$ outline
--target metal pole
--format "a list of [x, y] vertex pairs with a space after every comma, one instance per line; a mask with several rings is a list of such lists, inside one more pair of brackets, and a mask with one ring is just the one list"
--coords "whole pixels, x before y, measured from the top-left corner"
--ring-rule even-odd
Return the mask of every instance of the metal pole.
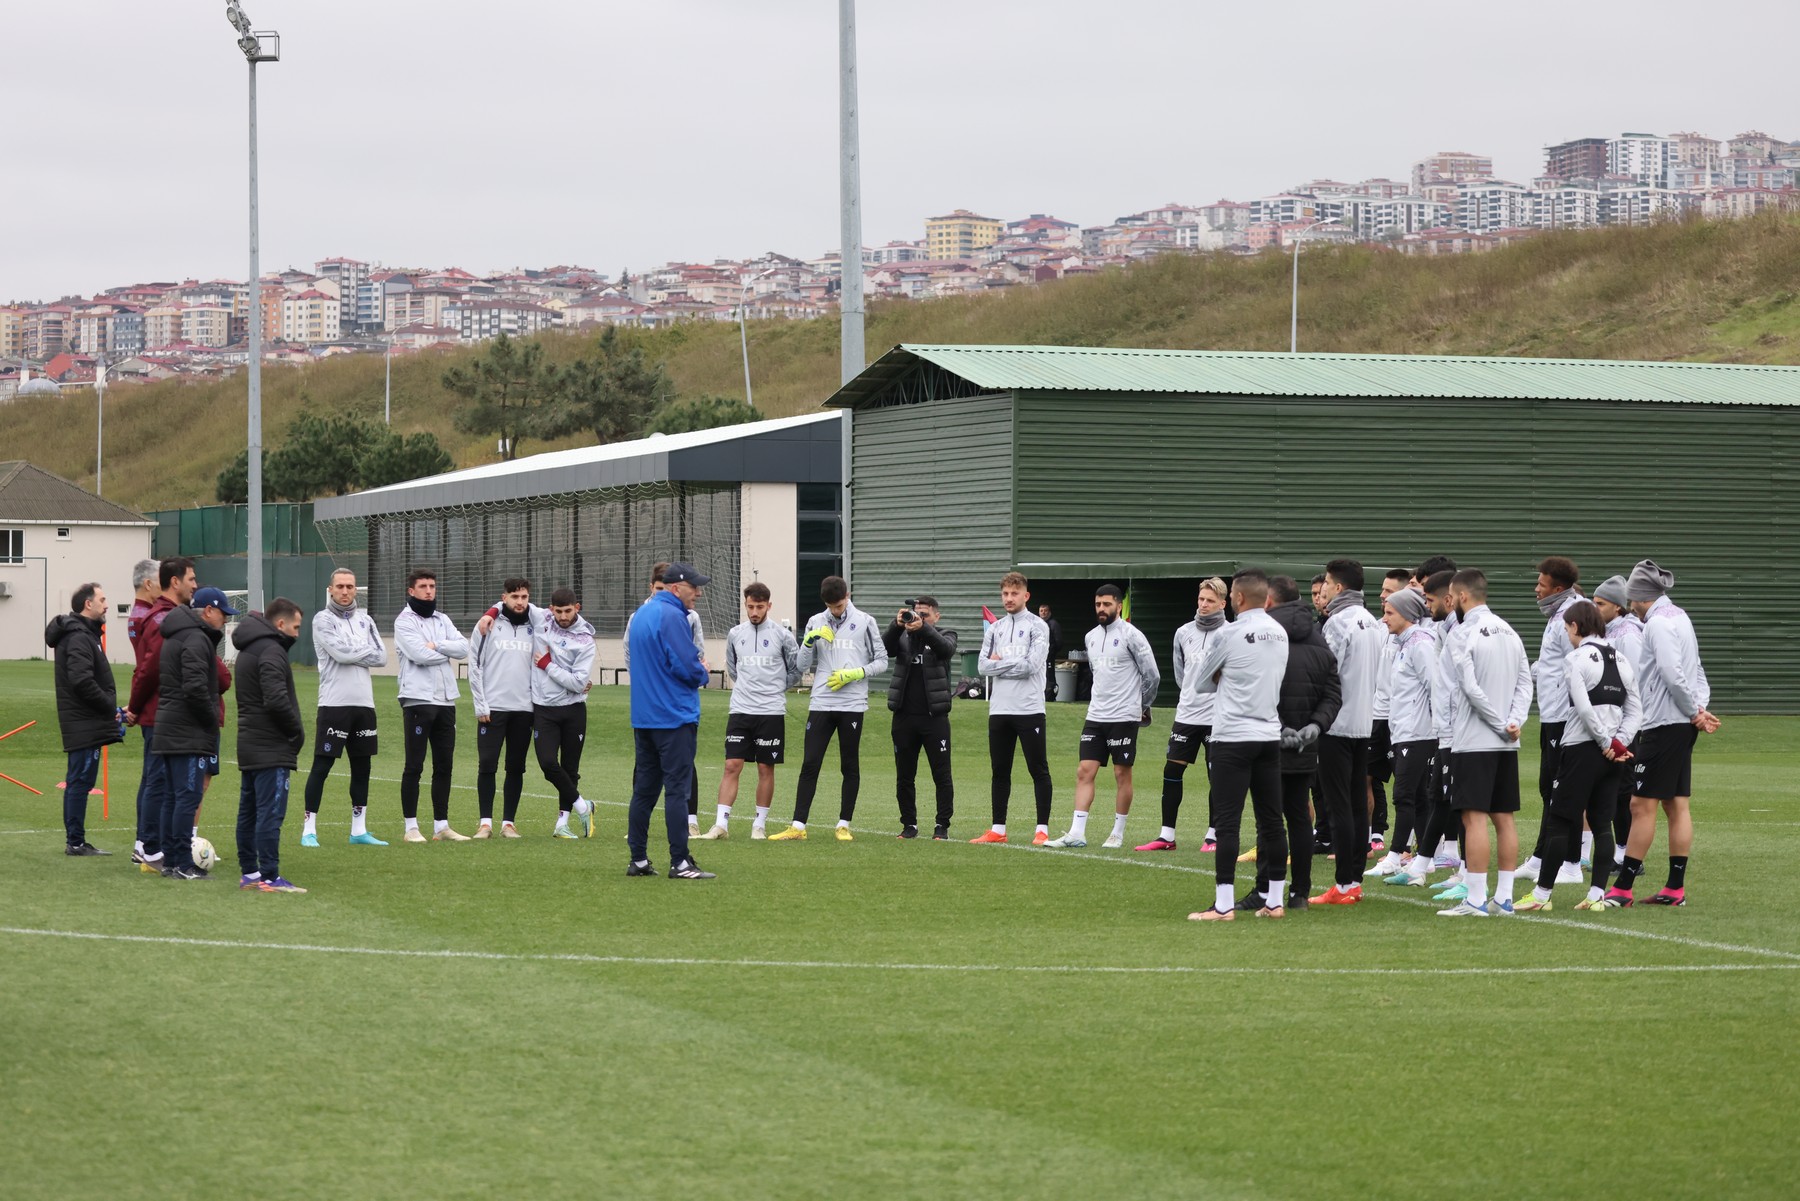
[[[841, 219], [840, 288], [841, 383], [848, 383], [864, 369], [865, 344], [861, 250], [860, 167], [857, 98], [855, 17], [855, 0], [839, 0], [840, 28], [840, 197]], [[841, 453], [841, 551], [844, 572], [852, 569], [852, 480], [851, 471], [853, 415], [849, 408], [842, 410]]]
[[1292, 267], [1291, 315], [1290, 340], [1290, 353], [1297, 353], [1298, 277], [1298, 264], [1303, 238], [1296, 236]]
[[249, 62], [249, 280], [253, 300], [248, 327], [248, 504], [247, 587], [249, 609], [260, 610], [264, 607], [263, 588], [261, 366], [262, 310], [260, 290], [257, 133], [256, 61]]
[[739, 310], [740, 336], [747, 406], [754, 408], [747, 348], [747, 335], [745, 327], [745, 306], [750, 285], [746, 282], [742, 286]]
[[97, 430], [95, 495], [102, 495], [103, 439], [103, 423], [105, 378], [107, 367], [103, 352], [97, 360], [96, 379], [95, 384], [97, 396]]
[[841, 251], [840, 256], [841, 382], [847, 383], [863, 371], [865, 354], [859, 147], [856, 64], [855, 0], [839, 0], [840, 20], [840, 167]]
[[384, 356], [385, 360], [386, 376], [384, 388], [384, 423], [391, 425], [391, 360], [392, 342], [390, 338]]

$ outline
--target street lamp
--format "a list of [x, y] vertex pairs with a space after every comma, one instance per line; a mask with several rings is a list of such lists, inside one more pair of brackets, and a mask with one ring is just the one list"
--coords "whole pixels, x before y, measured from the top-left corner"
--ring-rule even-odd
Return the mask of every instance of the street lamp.
[[752, 283], [774, 272], [777, 268], [769, 268], [742, 281], [739, 310], [740, 337], [745, 381], [747, 406], [753, 409], [754, 405], [751, 387], [751, 380], [747, 349], [747, 335], [745, 327], [745, 309], [750, 289]]
[[387, 342], [384, 355], [386, 371], [386, 376], [384, 388], [384, 423], [391, 426], [391, 358], [393, 346], [393, 341], [391, 335]]
[[96, 359], [95, 386], [97, 398], [97, 429], [95, 495], [102, 495], [103, 428], [104, 396], [107, 376], [109, 372], [123, 366], [130, 359], [126, 358], [109, 365], [103, 350]]
[[1302, 243], [1306, 234], [1322, 226], [1342, 224], [1342, 218], [1332, 218], [1312, 223], [1295, 235], [1295, 246], [1293, 258], [1293, 273], [1290, 342], [1290, 353], [1297, 353], [1298, 287], [1298, 265]]
[[278, 33], [256, 31], [236, 0], [227, 0], [226, 16], [239, 37], [236, 44], [248, 62], [249, 289], [252, 297], [248, 326], [248, 388], [247, 589], [250, 608], [260, 610], [263, 606], [262, 488], [261, 371], [262, 310], [260, 287], [257, 154], [257, 113], [256, 64], [280, 60], [280, 41]]

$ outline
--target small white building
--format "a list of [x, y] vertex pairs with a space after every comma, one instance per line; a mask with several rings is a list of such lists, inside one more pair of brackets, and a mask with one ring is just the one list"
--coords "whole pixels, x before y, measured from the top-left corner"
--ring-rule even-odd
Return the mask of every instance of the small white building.
[[110, 660], [128, 665], [135, 660], [125, 626], [132, 597], [131, 574], [135, 563], [150, 557], [155, 522], [23, 460], [0, 461], [0, 659], [50, 658], [42, 633], [52, 615], [67, 611], [72, 593], [84, 583], [99, 582], [110, 602], [105, 639]]

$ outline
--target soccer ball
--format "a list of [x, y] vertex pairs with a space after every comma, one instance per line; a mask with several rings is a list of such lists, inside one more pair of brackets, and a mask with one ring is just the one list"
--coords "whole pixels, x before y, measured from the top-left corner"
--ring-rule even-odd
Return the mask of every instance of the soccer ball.
[[584, 797], [578, 795], [573, 807], [573, 812], [582, 817], [587, 817], [593, 812], [593, 803]]
[[192, 842], [192, 857], [196, 867], [202, 870], [209, 871], [213, 869], [219, 861], [218, 855], [210, 841], [202, 837], [195, 837]]

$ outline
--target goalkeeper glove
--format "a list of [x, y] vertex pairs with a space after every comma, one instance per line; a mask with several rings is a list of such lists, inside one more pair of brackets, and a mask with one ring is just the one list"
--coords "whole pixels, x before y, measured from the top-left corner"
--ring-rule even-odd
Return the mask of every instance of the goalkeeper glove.
[[839, 690], [853, 682], [862, 680], [865, 676], [865, 671], [862, 667], [841, 669], [833, 672], [827, 679], [827, 686], [833, 691]]
[[809, 646], [820, 639], [830, 643], [835, 643], [835, 634], [830, 626], [819, 626], [807, 631], [802, 640], [802, 646]]

